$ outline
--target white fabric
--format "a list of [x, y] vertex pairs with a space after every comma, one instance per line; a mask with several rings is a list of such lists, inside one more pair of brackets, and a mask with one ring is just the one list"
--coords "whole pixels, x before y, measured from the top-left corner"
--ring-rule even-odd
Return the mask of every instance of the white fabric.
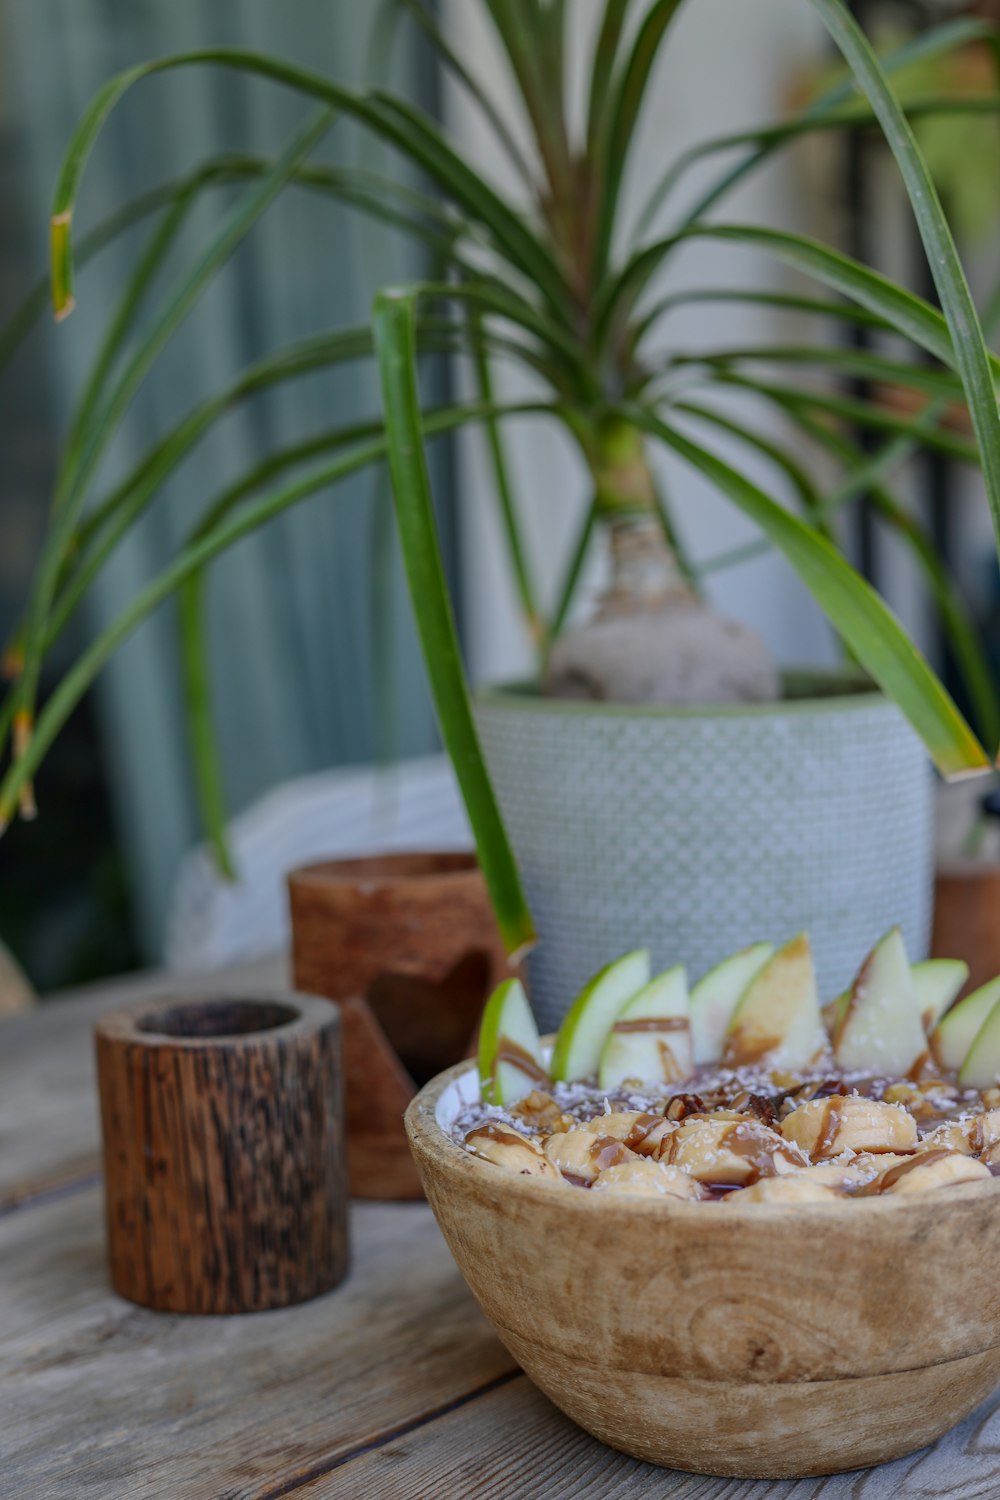
[[406, 761], [388, 768], [362, 767], [317, 774], [286, 783], [260, 800], [231, 823], [230, 845], [240, 880], [230, 884], [219, 872], [207, 847], [200, 846], [185, 857], [173, 892], [164, 955], [167, 966], [176, 972], [212, 969], [285, 948], [290, 938], [285, 876], [294, 867], [327, 859], [406, 850], [464, 850], [473, 847], [469, 827], [451, 766], [444, 755]]

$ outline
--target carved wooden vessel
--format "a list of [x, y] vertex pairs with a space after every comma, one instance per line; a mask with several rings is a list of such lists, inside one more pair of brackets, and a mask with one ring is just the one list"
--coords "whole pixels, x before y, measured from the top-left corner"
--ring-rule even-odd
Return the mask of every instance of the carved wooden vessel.
[[294, 984], [303, 990], [336, 999], [342, 1008], [350, 1182], [353, 1196], [381, 1199], [415, 1199], [424, 1196], [403, 1131], [403, 1115], [418, 1087], [444, 1068], [471, 1054], [484, 1001], [509, 970], [483, 880], [473, 855], [461, 853], [407, 853], [319, 864], [292, 872], [289, 881], [292, 920]]
[[339, 1013], [327, 1000], [300, 995], [286, 997], [158, 1001], [109, 1015], [97, 1022], [96, 1041], [103, 1142], [108, 1247], [112, 1285], [120, 1295], [147, 1307], [185, 1313], [240, 1313], [284, 1306], [311, 1298], [337, 1285], [348, 1268], [346, 1157], [343, 1124]]
[[920, 1196], [777, 1205], [721, 1205], [600, 1195], [495, 1168], [453, 1144], [438, 1121], [454, 1118], [457, 1081], [465, 1078], [466, 1099], [476, 1097], [467, 1067], [455, 1067], [426, 1087], [407, 1111], [407, 1128], [426, 1192], [459, 1268], [503, 1342], [539, 1387], [580, 1426], [613, 1447], [653, 1463], [711, 1475], [780, 1478], [824, 1474], [877, 1464], [926, 1446], [971, 1412], [1000, 1382], [1000, 1287], [993, 1249], [1000, 1234], [1000, 1183], [968, 1184]]

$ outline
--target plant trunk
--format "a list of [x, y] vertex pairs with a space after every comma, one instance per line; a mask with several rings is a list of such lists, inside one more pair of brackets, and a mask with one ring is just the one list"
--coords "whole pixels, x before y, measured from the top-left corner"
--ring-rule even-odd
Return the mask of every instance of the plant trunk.
[[679, 552], [660, 506], [641, 434], [625, 422], [604, 422], [583, 445], [595, 486], [596, 515], [608, 538], [611, 577], [591, 621], [560, 636], [550, 651], [543, 686], [548, 696], [621, 702], [683, 704], [772, 700], [779, 696], [778, 674], [762, 641], [744, 627], [721, 616], [700, 601], [682, 567]]

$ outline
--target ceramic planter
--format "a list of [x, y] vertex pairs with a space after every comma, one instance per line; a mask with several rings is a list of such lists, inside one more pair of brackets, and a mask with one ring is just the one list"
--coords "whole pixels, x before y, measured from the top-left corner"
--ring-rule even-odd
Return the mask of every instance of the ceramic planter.
[[542, 940], [531, 961], [533, 1000], [542, 1028], [554, 1028], [584, 981], [607, 961], [636, 946], [650, 946], [657, 966], [683, 960], [693, 980], [729, 952], [765, 937], [779, 943], [804, 927], [810, 933], [824, 999], [834, 996], [852, 977], [859, 955], [896, 922], [901, 925], [912, 960], [925, 956], [929, 942], [932, 892], [932, 771], [920, 741], [888, 699], [845, 674], [788, 674], [785, 701], [770, 705], [677, 709], [547, 701], [526, 688], [487, 689], [478, 699], [476, 722]]

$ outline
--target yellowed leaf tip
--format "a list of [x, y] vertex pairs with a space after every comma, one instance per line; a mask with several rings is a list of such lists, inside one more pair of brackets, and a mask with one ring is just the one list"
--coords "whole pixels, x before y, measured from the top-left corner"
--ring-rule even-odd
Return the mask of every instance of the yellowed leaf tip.
[[54, 320], [58, 323], [64, 321], [74, 311], [76, 304], [75, 296], [71, 296], [54, 308]]
[[0, 675], [6, 682], [14, 682], [20, 677], [24, 663], [24, 653], [19, 647], [9, 647], [0, 658]]

